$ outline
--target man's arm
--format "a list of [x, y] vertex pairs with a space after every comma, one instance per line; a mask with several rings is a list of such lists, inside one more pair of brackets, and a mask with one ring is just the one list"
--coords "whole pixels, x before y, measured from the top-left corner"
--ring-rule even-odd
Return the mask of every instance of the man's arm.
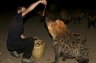
[[27, 9], [22, 12], [22, 16], [24, 16], [29, 12], [33, 10], [34, 10], [34, 8], [40, 4], [40, 3], [46, 5], [47, 4], [46, 0], [40, 0], [30, 5]]

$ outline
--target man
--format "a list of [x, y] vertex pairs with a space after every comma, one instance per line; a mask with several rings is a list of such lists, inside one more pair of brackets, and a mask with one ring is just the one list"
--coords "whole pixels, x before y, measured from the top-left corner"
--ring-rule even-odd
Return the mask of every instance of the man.
[[29, 58], [31, 58], [34, 45], [34, 40], [36, 40], [32, 37], [30, 37], [26, 38], [23, 33], [24, 33], [24, 24], [23, 19], [27, 13], [28, 14], [30, 11], [34, 10], [34, 8], [40, 4], [40, 3], [46, 5], [47, 5], [47, 4], [46, 0], [40, 0], [36, 2], [31, 4], [27, 9], [25, 7], [21, 7], [17, 10], [17, 14], [16, 15], [13, 19], [10, 25], [8, 36], [7, 41], [7, 48], [9, 52], [10, 50], [10, 54], [13, 56], [17, 57], [21, 56], [18, 54], [23, 53], [22, 59], [22, 63], [32, 63], [32, 60]]

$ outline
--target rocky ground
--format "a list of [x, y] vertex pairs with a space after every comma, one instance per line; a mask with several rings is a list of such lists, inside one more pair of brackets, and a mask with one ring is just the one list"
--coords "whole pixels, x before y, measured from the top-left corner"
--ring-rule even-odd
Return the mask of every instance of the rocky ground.
[[[41, 20], [38, 18], [41, 18], [36, 16], [32, 18], [27, 21], [25, 25], [25, 35], [28, 36], [36, 36], [45, 41], [46, 49], [45, 49], [43, 57], [38, 61], [35, 62], [37, 63], [51, 63], [54, 59], [54, 53], [52, 47], [52, 41], [45, 26], [43, 25], [45, 24], [38, 22]], [[13, 17], [14, 13], [9, 13], [5, 12], [7, 13], [1, 13], [0, 16], [0, 63], [21, 63], [21, 58], [17, 59], [15, 58], [10, 56], [9, 52], [7, 50], [6, 45], [6, 41], [7, 37], [8, 29], [10, 22], [11, 18]], [[89, 56], [90, 62], [88, 63], [96, 63], [96, 29], [93, 28], [87, 29], [87, 20], [85, 16], [83, 20], [82, 18], [81, 24], [73, 24], [71, 23], [67, 25], [70, 31], [75, 32], [82, 33], [80, 34], [86, 36], [87, 40], [87, 45], [89, 49]], [[74, 60], [69, 60], [68, 58], [68, 60], [64, 62], [64, 63], [75, 63], [77, 62], [73, 59]], [[63, 63], [63, 62], [61, 61], [58, 63]]]

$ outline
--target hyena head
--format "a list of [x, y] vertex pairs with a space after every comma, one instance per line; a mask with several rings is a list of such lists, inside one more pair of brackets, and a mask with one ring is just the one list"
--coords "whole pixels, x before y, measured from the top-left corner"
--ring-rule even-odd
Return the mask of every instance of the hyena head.
[[67, 32], [68, 32], [68, 30], [65, 24], [62, 20], [58, 19], [57, 20], [53, 21], [55, 20], [46, 20], [46, 24], [49, 32], [53, 38], [55, 38], [60, 35], [62, 35], [62, 33]]

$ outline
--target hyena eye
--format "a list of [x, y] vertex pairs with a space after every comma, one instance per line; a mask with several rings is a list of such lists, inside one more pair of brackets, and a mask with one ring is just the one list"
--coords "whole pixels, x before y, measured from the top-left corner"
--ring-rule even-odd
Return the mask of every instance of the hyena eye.
[[54, 24], [50, 24], [50, 26], [54, 26]]

